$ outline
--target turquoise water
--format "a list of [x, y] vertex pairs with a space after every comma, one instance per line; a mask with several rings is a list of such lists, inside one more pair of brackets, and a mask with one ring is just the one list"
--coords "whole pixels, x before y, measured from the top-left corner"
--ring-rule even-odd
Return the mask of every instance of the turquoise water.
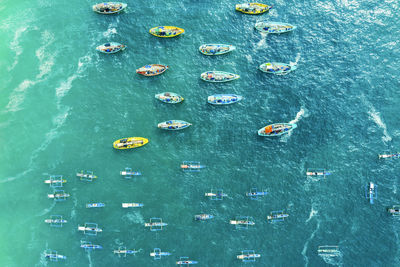
[[[129, 10], [117, 16], [103, 16], [90, 11], [95, 1], [17, 1], [3, 0], [0, 8], [2, 43], [0, 47], [0, 138], [0, 202], [2, 207], [0, 259], [1, 266], [45, 266], [43, 251], [49, 248], [67, 256], [67, 260], [57, 264], [69, 266], [174, 266], [181, 255], [199, 261], [198, 266], [244, 266], [236, 257], [242, 249], [253, 249], [262, 256], [254, 265], [265, 266], [398, 266], [400, 253], [399, 221], [387, 215], [385, 208], [399, 202], [398, 161], [377, 161], [377, 153], [399, 150], [399, 40], [399, 1], [329, 1], [300, 3], [295, 1], [275, 1], [269, 14], [250, 16], [234, 11], [235, 1], [161, 1], [148, 0], [127, 1]], [[299, 27], [294, 32], [280, 35], [261, 35], [252, 28], [261, 18], [292, 23]], [[63, 190], [72, 195], [66, 202], [54, 204], [46, 195], [52, 191], [42, 182], [50, 174], [61, 174], [68, 180]], [[255, 131], [273, 122], [295, 122], [299, 126], [289, 135], [276, 139], [260, 138]], [[266, 61], [297, 62], [299, 69], [285, 76], [271, 76], [258, 71], [257, 67]], [[222, 70], [242, 75], [239, 80], [224, 84], [210, 84], [200, 80], [199, 75], [206, 70]], [[202, 43], [228, 43], [237, 46], [237, 51], [218, 57], [207, 57], [196, 51]], [[230, 106], [217, 107], [206, 104], [207, 96], [216, 93], [236, 93], [244, 96], [243, 102]], [[112, 141], [129, 136], [142, 136], [151, 140], [145, 147], [126, 151], [113, 150]], [[173, 39], [159, 39], [147, 33], [150, 28], [159, 25], [174, 25], [185, 29], [185, 34]], [[155, 77], [144, 77], [134, 73], [137, 68], [150, 63], [162, 63], [171, 66], [165, 74]], [[170, 119], [180, 119], [194, 124], [180, 133], [157, 130], [157, 123]], [[98, 54], [93, 48], [108, 41], [115, 41], [129, 45], [124, 52], [113, 55]], [[166, 91], [176, 92], [186, 98], [181, 105], [168, 105], [154, 99], [154, 94]], [[228, 221], [239, 215], [253, 216], [256, 225], [247, 230], [237, 231]], [[86, 237], [75, 229], [86, 222], [97, 222], [104, 232], [95, 237]], [[364, 197], [363, 188], [371, 180], [379, 185], [379, 199], [371, 206]], [[208, 167], [199, 173], [183, 173], [178, 166], [184, 160], [197, 160]], [[168, 225], [163, 232], [153, 233], [142, 225], [152, 217], [161, 217]], [[305, 177], [306, 168], [326, 168], [334, 172], [325, 181]], [[316, 254], [319, 245], [339, 245], [340, 257], [322, 258]], [[290, 216], [285, 222], [273, 225], [266, 222], [266, 217], [271, 211], [285, 209]], [[52, 228], [42, 222], [53, 214], [60, 214], [69, 221], [62, 229]], [[230, 196], [219, 203], [203, 197], [212, 188], [222, 188]], [[120, 259], [112, 253], [119, 245], [142, 250], [135, 256]], [[250, 201], [244, 194], [254, 185], [270, 193], [259, 201]], [[99, 178], [91, 183], [80, 182], [74, 173], [83, 169], [93, 170]], [[127, 166], [144, 173], [133, 181], [125, 181], [119, 174]], [[81, 239], [103, 245], [103, 250], [87, 253], [79, 247]], [[156, 246], [173, 254], [157, 262], [148, 255]], [[193, 216], [200, 213], [212, 213], [216, 218], [206, 222], [195, 222]], [[121, 209], [121, 202], [142, 202], [145, 206], [140, 209]], [[105, 202], [104, 209], [85, 209], [87, 202]]]

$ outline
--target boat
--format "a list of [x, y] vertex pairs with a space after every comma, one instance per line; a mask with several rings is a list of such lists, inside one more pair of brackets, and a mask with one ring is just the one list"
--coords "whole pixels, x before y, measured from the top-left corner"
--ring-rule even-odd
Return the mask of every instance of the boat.
[[85, 225], [83, 226], [79, 226], [78, 224], [78, 231], [82, 231], [84, 233], [88, 235], [97, 235], [97, 233], [101, 233], [102, 231], [102, 229], [98, 227], [98, 225], [94, 223], [85, 223]]
[[153, 259], [156, 260], [160, 260], [162, 256], [169, 256], [172, 254], [168, 252], [164, 252], [159, 248], [154, 248], [153, 252], [150, 252], [150, 256], [155, 258]]
[[236, 47], [232, 45], [222, 44], [204, 44], [199, 47], [199, 50], [202, 54], [207, 55], [220, 55], [228, 53], [235, 50], [236, 48]]
[[146, 65], [136, 70], [136, 73], [141, 74], [145, 76], [154, 76], [159, 75], [163, 73], [169, 68], [167, 65], [155, 64], [148, 64], [150, 65]]
[[289, 132], [290, 131], [296, 128], [297, 126], [296, 124], [288, 123], [276, 123], [264, 127], [259, 130], [258, 131], [258, 135], [263, 136], [279, 136]]
[[105, 207], [105, 204], [103, 203], [88, 203], [87, 205], [86, 203], [86, 208], [96, 208]]
[[100, 45], [96, 47], [96, 50], [102, 53], [109, 54], [117, 53], [117, 52], [125, 50], [125, 48], [128, 46], [115, 42], [110, 42], [108, 43], [107, 43]]
[[214, 95], [208, 96], [207, 102], [214, 105], [224, 105], [236, 103], [242, 100], [243, 97], [235, 94], [216, 94]]
[[66, 256], [58, 254], [57, 251], [51, 250], [46, 250], [44, 254], [44, 256], [45, 258], [50, 260], [51, 261], [66, 260], [67, 258]]
[[387, 209], [388, 213], [392, 215], [393, 216], [400, 216], [400, 205], [393, 205], [393, 206]]
[[341, 255], [340, 251], [339, 250], [339, 246], [325, 245], [323, 246], [318, 246], [317, 252], [319, 256], [324, 257], [322, 258], [332, 257], [336, 257]]
[[287, 63], [272, 62], [268, 62], [259, 66], [259, 69], [264, 72], [278, 75], [285, 75], [292, 71], [297, 69], [297, 68], [296, 64], [292, 63], [286, 64]]
[[274, 33], [276, 34], [288, 32], [295, 30], [298, 27], [288, 23], [278, 22], [260, 21], [255, 24], [255, 27], [258, 31], [266, 33]]
[[58, 200], [64, 200], [68, 197], [70, 197], [70, 194], [63, 192], [56, 192], [52, 194], [48, 194], [48, 198]]
[[237, 255], [237, 259], [239, 259], [243, 261], [244, 262], [255, 262], [256, 258], [260, 258], [261, 256], [260, 254], [256, 254], [254, 250], [243, 250], [242, 253], [243, 254]]
[[251, 187], [250, 192], [246, 192], [246, 196], [247, 196], [254, 200], [258, 200], [260, 196], [264, 196], [268, 194], [269, 193], [265, 190], [260, 191], [258, 190], [257, 189], [257, 188], [252, 188]]
[[247, 220], [230, 220], [230, 224], [235, 225], [255, 225], [255, 222]]
[[44, 183], [47, 184], [53, 185], [54, 184], [62, 184], [67, 182], [67, 180], [63, 179], [58, 179], [56, 180], [52, 179], [47, 179], [49, 180], [45, 180]]
[[206, 165], [201, 165], [200, 162], [196, 161], [183, 161], [183, 163], [181, 165], [181, 169], [184, 171], [194, 172], [198, 171], [197, 172], [206, 167], [204, 166]]
[[93, 11], [100, 14], [115, 14], [120, 12], [124, 10], [127, 6], [127, 4], [126, 3], [116, 2], [102, 2], [104, 3], [100, 3], [93, 5]]
[[236, 4], [236, 10], [246, 14], [256, 15], [264, 13], [268, 11], [273, 7], [272, 5], [270, 6], [265, 4], [257, 3], [245, 3], [241, 4]]
[[93, 171], [82, 170], [82, 171], [76, 174], [76, 176], [80, 178], [80, 180], [85, 181], [90, 181], [90, 182], [94, 180], [92, 179], [97, 179], [97, 177], [98, 176], [94, 175]]
[[169, 38], [177, 36], [183, 33], [184, 33], [184, 29], [178, 27], [172, 26], [160, 26], [152, 28], [149, 30], [150, 34], [151, 34], [157, 37], [165, 38]]
[[377, 188], [378, 186], [372, 182], [369, 182], [365, 189], [365, 195], [366, 199], [369, 199], [370, 203], [370, 204], [374, 204], [374, 200], [378, 198], [378, 192]]
[[161, 129], [168, 130], [180, 130], [188, 127], [192, 125], [193, 124], [180, 120], [170, 120], [168, 121], [167, 121], [159, 123], [157, 127]]
[[271, 222], [283, 221], [286, 218], [290, 216], [288, 214], [284, 214], [283, 211], [274, 211], [272, 212], [271, 213], [271, 214], [267, 216], [267, 220]]
[[189, 257], [180, 257], [179, 261], [176, 262], [177, 265], [190, 265], [199, 263], [197, 261], [189, 260]]
[[400, 158], [400, 152], [396, 152], [398, 153], [381, 154], [378, 155], [378, 158], [381, 159], [389, 159], [396, 158]]
[[200, 215], [196, 215], [194, 216], [195, 220], [202, 220], [200, 221], [208, 220], [214, 218], [214, 216], [209, 214], [198, 214]]
[[306, 176], [324, 176], [324, 177], [332, 174], [332, 172], [324, 169], [312, 168], [308, 168], [306, 172]]
[[235, 80], [240, 78], [240, 76], [236, 74], [226, 72], [222, 71], [208, 71], [201, 74], [201, 79], [208, 82], [226, 82]]
[[113, 144], [113, 147], [116, 149], [128, 149], [140, 147], [148, 143], [148, 139], [141, 137], [127, 137], [129, 138], [124, 138], [116, 140]]
[[141, 203], [122, 203], [122, 207], [124, 208], [137, 207], [142, 207], [145, 205]]
[[113, 251], [113, 253], [118, 255], [119, 256], [123, 255], [122, 256], [126, 257], [126, 255], [134, 255], [140, 251], [136, 250], [130, 250], [125, 248], [127, 247], [122, 246], [121, 245], [118, 249]]
[[85, 249], [87, 251], [99, 249], [100, 249], [104, 248], [100, 245], [96, 245], [91, 243], [92, 242], [85, 241], [81, 241], [81, 243], [80, 247]]
[[120, 171], [120, 175], [125, 176], [126, 179], [129, 179], [133, 177], [134, 176], [140, 176], [141, 174], [141, 173], [136, 171], [132, 171], [132, 169], [128, 167], [126, 167], [124, 171]]
[[165, 93], [160, 93], [155, 95], [155, 98], [165, 103], [174, 104], [182, 102], [184, 99], [183, 97], [175, 93], [171, 92], [163, 92]]
[[58, 225], [62, 224], [67, 223], [67, 220], [60, 218], [62, 219], [45, 219], [44, 222], [50, 224], [54, 225]]

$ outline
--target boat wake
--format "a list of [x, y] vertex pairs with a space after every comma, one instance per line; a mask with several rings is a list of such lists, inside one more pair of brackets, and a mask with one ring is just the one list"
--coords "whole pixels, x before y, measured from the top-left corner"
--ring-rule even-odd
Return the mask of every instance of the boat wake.
[[370, 117], [370, 119], [374, 121], [383, 131], [384, 136], [382, 138], [383, 142], [385, 142], [385, 143], [392, 140], [392, 138], [388, 133], [386, 124], [383, 122], [381, 116], [380, 118], [380, 113], [376, 111], [374, 107], [371, 104], [371, 110], [367, 112]]
[[[295, 119], [291, 120], [289, 123], [293, 124], [297, 124], [297, 122], [299, 122], [301, 118], [305, 118], [309, 116], [307, 109], [303, 107], [301, 107], [300, 111], [297, 113]], [[279, 140], [282, 142], [287, 142], [290, 137], [291, 136], [293, 131], [290, 131]], [[296, 130], [295, 128], [294, 131]]]
[[122, 217], [128, 219], [128, 221], [130, 221], [134, 223], [144, 224], [145, 222], [143, 217], [139, 212], [136, 212], [132, 213], [128, 213]]
[[10, 49], [15, 52], [15, 59], [13, 63], [8, 69], [8, 71], [11, 71], [18, 63], [18, 59], [21, 54], [22, 54], [23, 50], [19, 43], [19, 39], [20, 39], [22, 35], [28, 28], [27, 26], [23, 26], [23, 27], [18, 28], [15, 32], [13, 40], [10, 44]]
[[35, 215], [35, 216], [39, 217], [44, 215], [48, 213], [55, 207], [56, 203], [57, 202], [53, 202], [53, 203], [50, 207], [45, 209], [39, 213]]
[[290, 66], [291, 65], [294, 66], [292, 65], [297, 65], [301, 57], [300, 53], [297, 53], [295, 60], [295, 62], [290, 62]]
[[309, 218], [304, 222], [308, 223], [314, 216], [318, 214], [318, 211], [313, 209], [313, 205], [312, 207], [309, 215]]
[[107, 38], [109, 38], [113, 35], [118, 33], [117, 32], [116, 28], [110, 26], [107, 30], [107, 31], [103, 33], [103, 36]]
[[316, 229], [312, 232], [310, 236], [306, 241], [303, 247], [303, 249], [301, 253], [302, 254], [305, 261], [305, 266], [308, 266], [309, 262], [309, 260], [306, 254], [308, 249], [308, 245], [309, 243], [314, 237], [316, 233], [319, 229], [320, 225], [320, 221], [318, 219]]
[[12, 92], [9, 98], [9, 101], [6, 107], [6, 112], [15, 112], [21, 110], [20, 105], [24, 102], [27, 91], [27, 89], [33, 86], [38, 83], [47, 80], [43, 77], [47, 74], [50, 73], [53, 65], [56, 54], [54, 53], [52, 54], [47, 52], [48, 47], [53, 43], [55, 39], [53, 34], [45, 30], [42, 34], [42, 45], [35, 53], [40, 63], [39, 68], [39, 73], [34, 80], [25, 80], [16, 87]]
[[261, 39], [256, 45], [256, 50], [265, 48], [269, 47], [267, 45], [266, 39], [268, 35], [268, 33], [261, 33]]

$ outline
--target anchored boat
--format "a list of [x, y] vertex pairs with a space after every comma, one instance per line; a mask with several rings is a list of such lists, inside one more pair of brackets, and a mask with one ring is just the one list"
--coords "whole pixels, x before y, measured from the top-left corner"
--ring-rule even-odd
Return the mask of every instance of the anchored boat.
[[45, 251], [44, 256], [45, 258], [50, 260], [51, 261], [66, 260], [67, 258], [66, 256], [58, 254], [57, 251], [53, 250], [49, 250], [49, 249]]
[[183, 161], [182, 165], [181, 163], [181, 168], [183, 171], [194, 172], [198, 172], [202, 169], [205, 168], [205, 165], [201, 165], [200, 162], [196, 161]]
[[366, 199], [369, 199], [370, 203], [370, 204], [374, 204], [374, 200], [378, 198], [378, 192], [377, 188], [378, 186], [372, 182], [368, 182], [370, 183], [365, 187], [365, 195]]
[[127, 6], [127, 4], [126, 3], [116, 2], [107, 2], [103, 3], [100, 3], [93, 5], [93, 11], [100, 14], [115, 14], [120, 12], [124, 10]]
[[134, 255], [140, 251], [141, 250], [130, 250], [128, 249], [124, 246], [120, 246], [118, 249], [113, 251], [113, 253], [118, 255], [119, 257], [124, 256], [122, 257], [126, 257], [126, 255]]
[[265, 4], [257, 3], [245, 3], [243, 4], [237, 4], [236, 6], [236, 10], [246, 14], [256, 15], [264, 13], [268, 11], [273, 7], [272, 5], [270, 6]]
[[154, 76], [159, 75], [163, 73], [169, 68], [167, 65], [155, 64], [148, 64], [150, 65], [146, 65], [136, 70], [136, 73], [141, 74], [145, 76]]
[[237, 255], [237, 259], [239, 259], [243, 261], [244, 262], [255, 262], [256, 258], [260, 258], [261, 256], [260, 254], [256, 254], [254, 250], [243, 250], [240, 255]]
[[189, 258], [187, 257], [180, 257], [179, 261], [176, 262], [176, 264], [181, 266], [184, 265], [191, 265], [199, 263], [197, 261], [189, 260]]
[[222, 44], [204, 44], [199, 47], [199, 50], [202, 54], [207, 55], [220, 55], [228, 53], [236, 49], [236, 47], [232, 45]]
[[238, 79], [241, 77], [239, 75], [222, 71], [208, 71], [201, 74], [201, 79], [208, 82], [226, 82]]
[[86, 249], [84, 250], [88, 251], [99, 249], [102, 249], [102, 246], [101, 245], [97, 245], [93, 244], [90, 242], [81, 240], [81, 244], [80, 247]]
[[142, 207], [145, 205], [141, 203], [122, 203], [122, 208], [138, 207]]
[[100, 45], [96, 47], [96, 50], [102, 53], [108, 54], [112, 54], [117, 52], [125, 50], [126, 47], [127, 46], [116, 42], [110, 42], [108, 43], [107, 43]]
[[184, 121], [178, 120], [171, 120], [167, 121], [159, 123], [157, 127], [161, 129], [168, 130], [180, 130], [188, 127], [192, 125], [193, 124]]
[[287, 133], [292, 130], [296, 128], [297, 126], [296, 124], [288, 123], [276, 123], [264, 127], [259, 130], [258, 131], [258, 135], [263, 136], [279, 136], [283, 134]]
[[259, 69], [264, 72], [278, 75], [285, 75], [292, 71], [297, 69], [297, 68], [296, 64], [292, 63], [286, 64], [287, 63], [272, 62], [268, 62], [259, 66]]
[[55, 227], [62, 227], [63, 225], [63, 224], [67, 223], [67, 220], [63, 219], [61, 215], [51, 215], [49, 219], [45, 219], [45, 223], [50, 224], [50, 226]]
[[378, 155], [378, 158], [381, 159], [389, 159], [396, 158], [400, 158], [400, 152], [398, 152], [396, 153], [382, 154]]
[[392, 215], [393, 216], [400, 216], [400, 205], [393, 205], [393, 206], [387, 209], [388, 213]]
[[87, 203], [86, 206], [86, 208], [96, 208], [105, 207], [105, 204], [103, 203]]
[[168, 224], [163, 222], [161, 218], [150, 218], [150, 222], [149, 223], [145, 223], [145, 227], [149, 227], [150, 229], [150, 231], [159, 231], [163, 230], [163, 227], [168, 225]]
[[278, 211], [271, 211], [270, 215], [267, 216], [267, 221], [273, 223], [283, 221], [285, 220], [285, 218], [289, 217], [289, 214], [285, 214], [282, 209]]
[[276, 33], [276, 34], [288, 32], [292, 31], [297, 28], [297, 27], [288, 23], [278, 22], [260, 21], [255, 24], [255, 27], [258, 31], [266, 33]]
[[58, 187], [62, 187], [64, 183], [68, 182], [64, 179], [61, 179], [64, 177], [60, 175], [50, 175], [48, 179], [44, 181], [45, 184], [49, 184], [51, 188], [52, 187], [54, 188]]
[[160, 93], [155, 95], [155, 98], [165, 103], [174, 104], [182, 102], [184, 99], [183, 97], [175, 93], [171, 92], [163, 92], [165, 93]]
[[154, 248], [153, 252], [150, 253], [150, 256], [154, 258], [154, 260], [160, 260], [162, 256], [169, 256], [172, 254], [168, 252], [162, 252], [160, 248]]
[[76, 174], [76, 176], [80, 178], [80, 180], [84, 181], [88, 181], [90, 182], [94, 180], [92, 179], [97, 179], [97, 177], [98, 176], [94, 175], [93, 171], [82, 170], [82, 171]]
[[214, 216], [209, 214], [201, 214], [193, 216], [195, 217], [195, 220], [199, 220], [203, 221], [208, 220], [214, 218]]
[[129, 138], [125, 138], [117, 140], [113, 143], [113, 147], [116, 149], [128, 149], [140, 147], [148, 143], [148, 139], [141, 137], [127, 137]]
[[183, 33], [184, 33], [184, 29], [178, 27], [172, 26], [159, 26], [157, 27], [151, 28], [149, 32], [153, 35], [157, 37], [165, 38], [169, 38], [177, 36]]
[[235, 94], [216, 94], [214, 95], [208, 96], [208, 100], [207, 98], [208, 103], [215, 105], [224, 105], [236, 103], [242, 100], [243, 97]]
[[94, 236], [98, 234], [96, 233], [101, 233], [102, 231], [102, 229], [98, 227], [99, 226], [95, 223], [85, 223], [85, 225], [83, 226], [79, 226], [78, 224], [78, 231], [82, 231], [83, 233], [87, 235], [91, 235]]

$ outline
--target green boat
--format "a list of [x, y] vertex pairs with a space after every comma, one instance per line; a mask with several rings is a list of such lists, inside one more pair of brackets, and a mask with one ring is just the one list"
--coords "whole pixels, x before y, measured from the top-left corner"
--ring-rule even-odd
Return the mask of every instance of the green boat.
[[240, 76], [236, 74], [226, 72], [222, 71], [208, 71], [201, 74], [201, 79], [208, 82], [226, 82], [235, 80], [240, 78]]
[[202, 54], [207, 55], [220, 55], [228, 53], [236, 49], [236, 47], [232, 45], [222, 44], [204, 44], [199, 47], [199, 50]]

